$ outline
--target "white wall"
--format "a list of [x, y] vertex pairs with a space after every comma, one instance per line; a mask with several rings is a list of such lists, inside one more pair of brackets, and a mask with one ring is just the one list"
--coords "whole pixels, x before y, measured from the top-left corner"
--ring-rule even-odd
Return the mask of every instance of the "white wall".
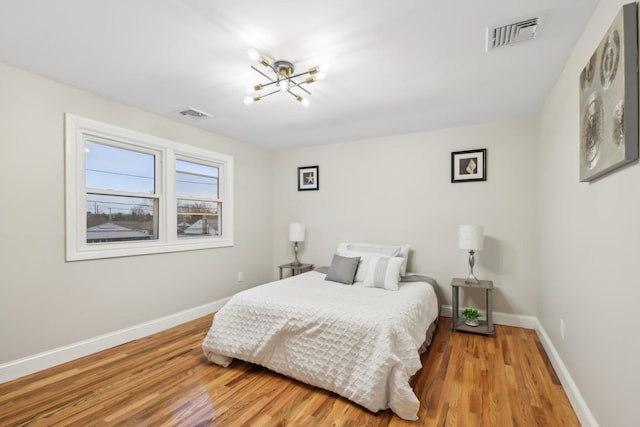
[[[579, 182], [579, 75], [625, 1], [604, 0], [600, 3], [540, 115], [540, 171], [539, 177], [540, 251], [540, 286], [538, 302], [538, 316], [598, 423], [603, 426], [637, 426], [640, 419], [637, 388], [640, 383], [640, 368], [638, 364], [640, 349], [636, 329], [640, 284], [638, 265], [640, 258], [640, 166], [634, 164], [590, 184]], [[560, 337], [559, 329], [560, 319], [564, 319], [566, 330], [565, 340]]]
[[[226, 297], [239, 290], [269, 280], [272, 273], [271, 156], [269, 152], [142, 111], [138, 109], [7, 66], [0, 64], [0, 198], [2, 205], [0, 212], [0, 364], [172, 314]], [[229, 154], [235, 156], [235, 247], [91, 261], [65, 262], [63, 119], [66, 111], [122, 127]], [[238, 271], [244, 271], [244, 282], [237, 283]]]
[[[307, 227], [307, 239], [302, 246], [301, 261], [328, 266], [339, 241], [359, 241], [394, 244], [412, 244], [409, 270], [429, 274], [438, 280], [444, 303], [450, 304], [450, 282], [452, 277], [465, 277], [467, 273], [467, 253], [457, 248], [457, 226], [466, 223], [485, 225], [485, 249], [477, 253], [476, 270], [477, 277], [495, 280], [494, 305], [496, 311], [535, 316], [538, 278], [535, 210], [536, 198], [536, 135], [533, 121], [522, 120], [405, 135], [334, 145], [283, 151], [274, 154], [274, 263], [284, 263], [293, 259], [291, 245], [287, 240], [287, 227], [290, 222], [303, 222]], [[487, 147], [487, 182], [451, 183], [451, 152]], [[297, 166], [320, 166], [320, 190], [297, 192]], [[484, 296], [476, 295], [483, 305]]]

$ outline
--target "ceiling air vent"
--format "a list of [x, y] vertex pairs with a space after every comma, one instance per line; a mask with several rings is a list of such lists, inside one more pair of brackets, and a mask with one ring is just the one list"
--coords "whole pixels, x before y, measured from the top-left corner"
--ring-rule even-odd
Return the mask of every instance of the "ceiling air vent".
[[191, 107], [179, 112], [180, 115], [187, 117], [195, 119], [201, 119], [208, 118], [212, 117], [212, 115], [196, 109]]
[[487, 28], [487, 51], [489, 51], [501, 47], [512, 45], [516, 43], [529, 40], [533, 40], [535, 38], [540, 25], [540, 20], [539, 16], [534, 18], [527, 19], [493, 28]]

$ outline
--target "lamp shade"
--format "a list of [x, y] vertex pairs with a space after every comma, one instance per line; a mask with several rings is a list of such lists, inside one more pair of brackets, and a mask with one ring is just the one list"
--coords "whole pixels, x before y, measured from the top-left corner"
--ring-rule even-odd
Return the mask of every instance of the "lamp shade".
[[482, 249], [483, 245], [483, 239], [484, 227], [475, 225], [460, 225], [458, 235], [459, 233], [459, 248], [469, 250], [478, 250]]
[[301, 242], [305, 240], [305, 227], [303, 224], [299, 223], [291, 223], [289, 226], [289, 241], [294, 242]]

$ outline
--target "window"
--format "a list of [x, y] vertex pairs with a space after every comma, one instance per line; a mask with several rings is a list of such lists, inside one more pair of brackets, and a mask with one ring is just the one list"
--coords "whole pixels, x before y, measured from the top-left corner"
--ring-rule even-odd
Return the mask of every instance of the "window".
[[86, 226], [86, 244], [144, 240], [158, 240], [158, 215], [159, 199], [156, 190], [156, 164], [161, 156], [160, 152], [146, 152], [124, 148], [115, 142], [103, 141], [93, 137], [84, 139], [85, 151]]
[[221, 205], [218, 195], [218, 181], [219, 167], [181, 160], [176, 160], [176, 183], [177, 205], [177, 233], [179, 238], [184, 238], [216, 235], [220, 234], [220, 220]]
[[233, 246], [233, 157], [119, 128], [73, 115], [66, 114], [66, 191], [67, 261]]

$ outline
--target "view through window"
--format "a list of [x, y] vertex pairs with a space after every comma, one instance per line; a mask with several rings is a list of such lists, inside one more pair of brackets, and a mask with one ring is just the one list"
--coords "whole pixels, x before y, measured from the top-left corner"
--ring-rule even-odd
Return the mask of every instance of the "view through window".
[[93, 141], [85, 140], [85, 185], [87, 189], [86, 208], [87, 215], [86, 236], [86, 243], [98, 243], [158, 239], [158, 200], [155, 194], [155, 172], [156, 154], [136, 151]]
[[217, 167], [183, 160], [176, 160], [177, 223], [177, 233], [179, 238], [220, 235], [221, 231], [220, 214], [222, 205], [218, 199], [218, 180], [219, 168]]

